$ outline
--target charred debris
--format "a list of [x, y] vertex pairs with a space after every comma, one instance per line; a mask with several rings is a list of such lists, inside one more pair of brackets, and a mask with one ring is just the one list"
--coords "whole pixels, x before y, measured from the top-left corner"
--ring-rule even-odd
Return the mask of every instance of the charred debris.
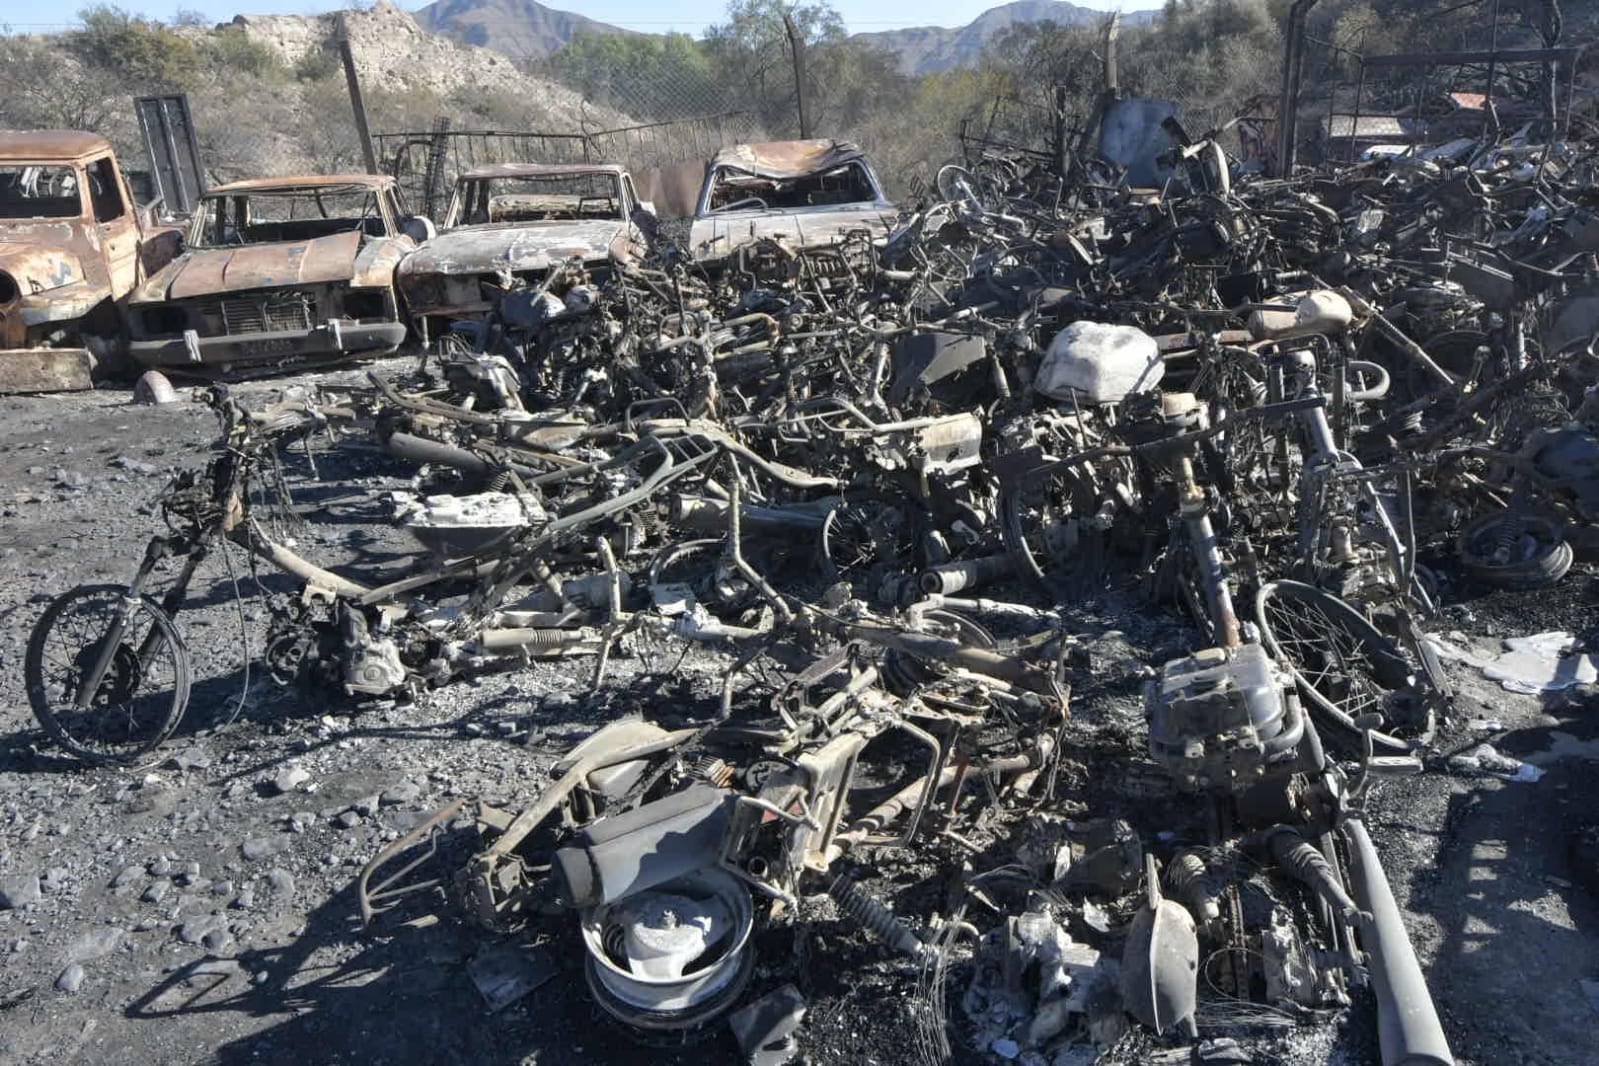
[[[609, 721], [564, 755], [552, 783], [521, 811], [459, 799], [374, 857], [358, 878], [362, 919], [380, 934], [447, 915], [505, 935], [577, 927], [594, 1002], [644, 1041], [684, 1043], [729, 1024], [753, 1062], [784, 1062], [806, 1009], [801, 992], [752, 980], [761, 931], [843, 916], [912, 974], [917, 1061], [946, 1060], [955, 1040], [1001, 1060], [1086, 1064], [1104, 1048], [1195, 1048], [1204, 1061], [1246, 1061], [1215, 1039], [1251, 1025], [1325, 1021], [1370, 995], [1384, 1064], [1453, 1061], [1363, 813], [1384, 778], [1419, 773], [1452, 697], [1429, 627], [1461, 581], [1528, 590], [1556, 584], [1590, 545], [1599, 496], [1595, 155], [1590, 145], [1467, 142], [1278, 179], [1237, 178], [1213, 138], [1177, 146], [1165, 187], [1147, 192], [1056, 176], [1014, 155], [949, 168], [885, 238], [849, 233], [819, 246], [759, 235], [710, 271], [668, 248], [599, 273], [578, 260], [493, 288], [487, 317], [456, 324], [407, 375], [356, 388], [299, 389], [250, 411], [220, 386], [203, 391], [224, 429], [214, 460], [170, 486], [161, 504], [169, 531], [152, 542], [130, 591], [87, 585], [52, 602], [30, 644], [28, 695], [54, 740], [88, 762], [141, 765], [178, 726], [196, 670], [174, 623], [198, 559], [233, 546], [304, 584], [273, 605], [264, 663], [277, 680], [385, 700], [536, 658], [572, 658], [603, 708], [642, 646], [684, 648], [717, 661], [718, 690]], [[396, 501], [396, 519], [419, 543], [405, 578], [372, 588], [296, 554], [282, 522], [292, 495], [277, 458], [316, 437], [377, 447], [442, 475], [450, 490]], [[1145, 731], [1137, 749], [1092, 754], [1072, 718], [1072, 689], [1101, 684], [1075, 618], [1108, 587], [1142, 596], [1172, 655], [1141, 667]], [[923, 889], [892, 899], [882, 868], [913, 859]], [[1120, 789], [1084, 790], [1084, 759], [1116, 760]], [[489, 975], [482, 984], [492, 1006], [537, 984]]]

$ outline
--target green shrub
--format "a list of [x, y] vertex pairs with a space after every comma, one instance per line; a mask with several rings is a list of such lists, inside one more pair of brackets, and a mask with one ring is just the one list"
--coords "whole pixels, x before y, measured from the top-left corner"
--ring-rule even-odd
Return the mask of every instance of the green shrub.
[[87, 65], [107, 69], [134, 83], [155, 88], [189, 88], [199, 85], [202, 71], [200, 51], [188, 38], [160, 24], [132, 15], [120, 8], [102, 5], [85, 9], [79, 15], [84, 29], [65, 35], [67, 46]]

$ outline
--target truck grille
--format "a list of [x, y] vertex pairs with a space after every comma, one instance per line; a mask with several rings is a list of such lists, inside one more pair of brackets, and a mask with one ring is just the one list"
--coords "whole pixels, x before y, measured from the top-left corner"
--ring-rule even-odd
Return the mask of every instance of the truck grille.
[[312, 329], [316, 322], [317, 302], [314, 294], [301, 291], [244, 294], [233, 296], [205, 298], [194, 302], [194, 309], [205, 322], [205, 334], [213, 336], [263, 332], [302, 331]]

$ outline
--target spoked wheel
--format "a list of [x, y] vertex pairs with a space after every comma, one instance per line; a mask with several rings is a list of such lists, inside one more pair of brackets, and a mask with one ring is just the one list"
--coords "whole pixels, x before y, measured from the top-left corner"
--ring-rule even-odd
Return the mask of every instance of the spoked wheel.
[[99, 764], [137, 765], [171, 735], [184, 713], [190, 692], [191, 674], [188, 651], [170, 618], [148, 598], [128, 599], [123, 586], [99, 585], [77, 587], [52, 601], [31, 633], [25, 660], [26, 682], [31, 709], [47, 733], [63, 748], [82, 759]]
[[[1256, 595], [1255, 612], [1263, 643], [1278, 663], [1289, 671], [1320, 722], [1358, 736], [1357, 719], [1374, 713], [1387, 722], [1390, 693], [1415, 687], [1409, 664], [1394, 644], [1348, 604], [1310, 585], [1289, 580], [1265, 584]], [[1413, 745], [1383, 732], [1373, 732], [1378, 747], [1408, 752]]]
[[840, 504], [828, 512], [821, 531], [820, 552], [821, 570], [828, 581], [859, 581], [878, 568], [906, 568], [914, 563], [917, 523], [910, 509], [890, 499], [874, 499]]
[[1058, 594], [1070, 594], [1096, 578], [1102, 570], [1105, 551], [1104, 534], [1096, 523], [1094, 494], [1086, 481], [1065, 470], [1056, 471], [1035, 483], [1013, 486], [1002, 498], [1003, 535], [1005, 545], [1018, 570]]

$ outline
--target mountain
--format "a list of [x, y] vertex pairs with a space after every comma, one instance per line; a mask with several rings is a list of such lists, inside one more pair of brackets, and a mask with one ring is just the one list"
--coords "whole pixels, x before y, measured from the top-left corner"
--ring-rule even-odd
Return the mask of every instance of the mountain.
[[488, 47], [517, 59], [543, 58], [563, 47], [577, 34], [624, 34], [632, 32], [571, 12], [553, 9], [533, 0], [436, 0], [413, 13], [423, 28], [468, 44]]
[[[910, 74], [935, 73], [975, 63], [988, 42], [1010, 27], [1021, 24], [1049, 21], [1068, 26], [1098, 25], [1107, 13], [1060, 0], [1018, 0], [985, 11], [972, 22], [961, 28], [919, 27], [852, 35], [856, 39], [900, 54], [902, 70]], [[1123, 25], [1142, 25], [1153, 21], [1159, 14], [1154, 9], [1123, 13]]]
[[[578, 34], [621, 34], [633, 32], [571, 12], [554, 9], [533, 0], [436, 0], [413, 13], [422, 28], [468, 44], [488, 47], [516, 59], [543, 58], [560, 49]], [[899, 53], [903, 70], [911, 74], [939, 72], [976, 62], [987, 42], [1013, 25], [1051, 20], [1062, 25], [1097, 25], [1106, 13], [1061, 0], [1018, 0], [985, 11], [972, 22], [960, 28], [920, 27], [852, 35], [855, 39]], [[1155, 10], [1143, 10], [1123, 14], [1124, 25], [1146, 24], [1159, 15]]]

